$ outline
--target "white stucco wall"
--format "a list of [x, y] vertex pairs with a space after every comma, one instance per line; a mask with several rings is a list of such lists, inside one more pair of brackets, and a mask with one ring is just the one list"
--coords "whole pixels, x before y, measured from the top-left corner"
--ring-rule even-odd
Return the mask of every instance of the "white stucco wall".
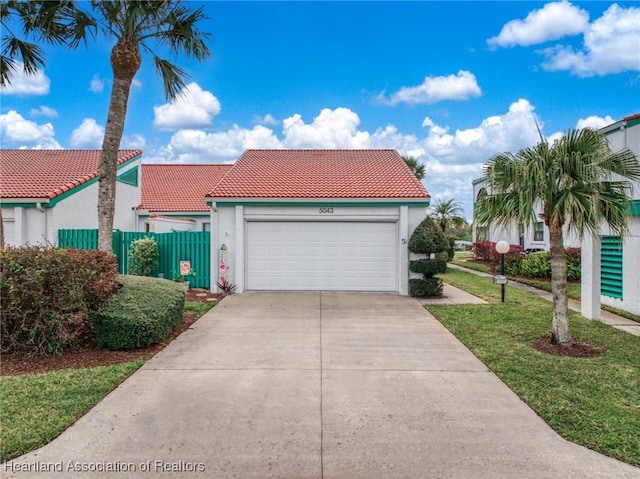
[[[622, 276], [622, 299], [601, 295], [601, 282], [600, 278], [601, 268], [600, 242], [589, 237], [585, 238], [583, 243], [581, 293], [582, 302], [581, 311], [582, 315], [591, 319], [600, 319], [600, 305], [603, 304], [640, 315], [640, 217], [630, 217], [628, 234], [623, 237], [622, 252], [623, 269]], [[603, 129], [612, 151], [618, 151], [624, 148], [628, 148], [640, 159], [640, 123], [628, 125], [624, 120]], [[640, 200], [640, 185], [636, 184], [630, 196], [636, 200]], [[601, 228], [601, 235], [609, 235], [613, 234], [604, 224]]]
[[[171, 222], [170, 220], [154, 218], [150, 218], [146, 212], [136, 217], [136, 223], [137, 225], [135, 231], [143, 232], [147, 230], [147, 224], [149, 224], [149, 231], [156, 232], [168, 232], [173, 230], [184, 231], [211, 231], [205, 225], [210, 225], [211, 219], [210, 214], [190, 214], [187, 212], [181, 214], [180, 218], [191, 220], [190, 222], [180, 221]], [[163, 216], [171, 216], [171, 213], [157, 213]], [[161, 221], [167, 224], [160, 224]]]
[[[42, 210], [37, 209], [35, 203], [28, 207], [3, 207], [3, 222], [8, 223], [4, 219], [5, 213], [8, 218], [13, 218], [14, 246], [25, 244], [56, 244], [58, 229], [94, 229], [98, 227], [97, 215], [98, 193], [98, 182], [94, 181], [87, 186], [81, 185], [72, 191], [74, 192], [60, 200], [53, 200], [53, 207], [42, 202]], [[126, 231], [136, 231], [136, 220], [134, 208], [140, 203], [140, 188], [138, 180], [138, 186], [134, 186], [117, 182], [116, 193], [116, 212], [114, 218], [114, 228]], [[122, 166], [118, 171], [119, 175], [139, 165], [139, 159]]]
[[319, 208], [322, 204], [318, 203], [307, 206], [231, 206], [219, 205], [211, 214], [212, 246], [212, 290], [216, 289], [219, 267], [219, 253], [222, 243], [227, 247], [227, 266], [226, 275], [228, 280], [236, 285], [238, 294], [243, 292], [245, 287], [245, 260], [246, 222], [254, 220], [273, 221], [323, 221], [350, 220], [390, 221], [398, 223], [398, 263], [399, 293], [408, 295], [408, 253], [407, 244], [410, 236], [414, 229], [426, 216], [427, 208], [423, 206], [333, 206], [333, 214], [320, 213]]

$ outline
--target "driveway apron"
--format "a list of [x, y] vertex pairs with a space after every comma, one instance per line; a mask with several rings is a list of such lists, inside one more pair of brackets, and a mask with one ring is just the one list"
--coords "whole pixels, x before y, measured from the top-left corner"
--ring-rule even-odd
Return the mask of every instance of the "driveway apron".
[[561, 439], [507, 387], [414, 299], [393, 294], [322, 292], [251, 292], [226, 298], [53, 442], [0, 467], [3, 477], [138, 478], [480, 478], [640, 478], [640, 470]]

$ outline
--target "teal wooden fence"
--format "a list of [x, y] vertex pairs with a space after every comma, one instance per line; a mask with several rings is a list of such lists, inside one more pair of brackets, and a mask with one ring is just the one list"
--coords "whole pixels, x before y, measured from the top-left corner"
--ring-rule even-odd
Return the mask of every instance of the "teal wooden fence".
[[[209, 288], [211, 284], [210, 263], [210, 232], [178, 231], [166, 233], [140, 232], [125, 232], [114, 229], [113, 236], [113, 251], [117, 258], [119, 274], [128, 274], [128, 253], [131, 243], [140, 238], [151, 237], [155, 239], [158, 245], [160, 253], [160, 263], [157, 273], [163, 275], [167, 279], [174, 279], [180, 275], [180, 261], [189, 261], [196, 275], [186, 277], [192, 287]], [[98, 239], [98, 229], [60, 229], [58, 233], [58, 246], [67, 248], [88, 249], [97, 249]]]

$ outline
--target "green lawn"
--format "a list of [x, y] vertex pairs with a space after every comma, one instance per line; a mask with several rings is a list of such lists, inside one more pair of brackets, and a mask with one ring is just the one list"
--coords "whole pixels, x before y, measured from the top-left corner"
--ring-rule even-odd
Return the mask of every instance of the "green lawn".
[[471, 261], [467, 261], [465, 256], [460, 256], [460, 258], [457, 254], [451, 262], [452, 264], [477, 271], [485, 273], [491, 274], [491, 270], [484, 264]]
[[506, 303], [500, 304], [500, 288], [487, 279], [462, 271], [452, 270], [442, 277], [446, 282], [485, 299], [489, 305], [428, 305], [428, 310], [454, 334], [552, 427], [566, 439], [635, 465], [640, 465], [640, 338], [599, 323], [583, 319], [576, 313], [571, 312], [571, 326], [574, 337], [608, 350], [604, 356], [592, 359], [560, 358], [540, 353], [530, 347], [531, 341], [549, 335], [551, 330], [552, 306], [550, 302], [523, 291], [507, 286]]
[[111, 366], [75, 370], [70, 369], [38, 374], [0, 377], [0, 420], [1, 428], [0, 460], [5, 461], [46, 444], [65, 430], [142, 365], [142, 360]]

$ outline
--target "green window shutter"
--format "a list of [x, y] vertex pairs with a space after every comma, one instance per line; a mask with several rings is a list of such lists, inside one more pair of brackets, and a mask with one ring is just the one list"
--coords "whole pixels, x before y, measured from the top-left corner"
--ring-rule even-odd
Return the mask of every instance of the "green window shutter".
[[623, 259], [622, 242], [620, 237], [616, 236], [602, 236], [601, 243], [601, 294], [605, 296], [622, 299], [623, 283], [623, 267], [622, 263]]
[[137, 187], [138, 185], [138, 166], [137, 166], [117, 176], [117, 181], [126, 184]]
[[631, 206], [630, 216], [635, 217], [640, 217], [640, 200], [633, 200]]

